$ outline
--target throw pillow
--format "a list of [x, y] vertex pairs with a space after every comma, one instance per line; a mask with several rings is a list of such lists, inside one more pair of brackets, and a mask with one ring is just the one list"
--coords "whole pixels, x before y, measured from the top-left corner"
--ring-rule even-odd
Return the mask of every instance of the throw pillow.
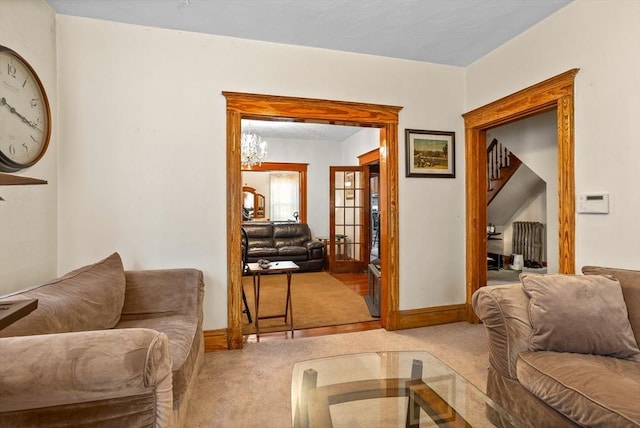
[[614, 277], [597, 275], [584, 276], [556, 274], [546, 275], [522, 274], [520, 278], [526, 293], [530, 298], [529, 307], [529, 314], [533, 331], [529, 340], [530, 350], [537, 351], [541, 350], [603, 355], [640, 361], [640, 352], [634, 338], [629, 321], [626, 307], [619, 282]]
[[593, 266], [583, 266], [582, 273], [586, 275], [611, 275], [617, 279], [621, 286], [624, 299], [626, 303], [631, 327], [634, 332], [636, 343], [640, 345], [640, 271], [624, 269]]
[[6, 337], [107, 329], [112, 328], [118, 323], [124, 302], [125, 288], [125, 274], [119, 253], [115, 253], [100, 262], [77, 269], [60, 278], [46, 284], [13, 293], [0, 300], [17, 300], [38, 298], [38, 308], [31, 313], [0, 331], [0, 337]]

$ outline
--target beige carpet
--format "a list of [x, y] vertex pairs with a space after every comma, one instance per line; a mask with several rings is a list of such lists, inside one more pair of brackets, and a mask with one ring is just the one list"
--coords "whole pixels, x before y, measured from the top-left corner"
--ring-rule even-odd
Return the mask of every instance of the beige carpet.
[[362, 332], [249, 343], [242, 350], [222, 351], [205, 354], [204, 365], [198, 377], [198, 383], [191, 397], [185, 427], [194, 428], [216, 427], [231, 428], [259, 427], [264, 428], [291, 428], [291, 384], [293, 364], [298, 361], [343, 354], [389, 350], [413, 350], [430, 352], [457, 371], [481, 390], [485, 390], [488, 362], [488, 348], [484, 326], [467, 324], [463, 322], [438, 326], [390, 332], [381, 329]]
[[[347, 287], [338, 280], [326, 272], [293, 273], [291, 285], [294, 320], [294, 329], [301, 329], [339, 325], [376, 320], [370, 314], [363, 297]], [[266, 275], [261, 277], [260, 312], [261, 316], [284, 313], [286, 297], [286, 275]], [[287, 331], [290, 327], [284, 323], [284, 318], [260, 320], [260, 332]], [[254, 295], [252, 277], [243, 277], [243, 284], [252, 315], [255, 319]], [[243, 334], [255, 333], [255, 325], [247, 323], [247, 319], [244, 315]]]

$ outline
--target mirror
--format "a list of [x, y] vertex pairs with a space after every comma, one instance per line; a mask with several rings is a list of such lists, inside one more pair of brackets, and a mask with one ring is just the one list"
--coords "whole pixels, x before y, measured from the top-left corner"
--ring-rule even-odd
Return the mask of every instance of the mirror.
[[249, 221], [255, 219], [260, 219], [265, 217], [265, 199], [264, 195], [257, 193], [255, 188], [250, 186], [243, 186], [242, 191], [243, 189], [243, 221]]
[[248, 186], [243, 186], [242, 190], [243, 192], [243, 204], [242, 208], [243, 216], [243, 221], [247, 221], [252, 220], [255, 216], [255, 188]]
[[264, 218], [265, 214], [265, 198], [262, 194], [256, 193], [255, 196], [255, 211], [254, 218]]

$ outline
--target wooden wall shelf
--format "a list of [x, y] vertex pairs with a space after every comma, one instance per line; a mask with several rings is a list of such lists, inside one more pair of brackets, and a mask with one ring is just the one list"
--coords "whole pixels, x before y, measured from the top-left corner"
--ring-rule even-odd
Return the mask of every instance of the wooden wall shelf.
[[9, 174], [4, 173], [0, 173], [0, 185], [28, 185], [45, 184], [49, 183], [45, 180], [35, 178], [26, 177]]

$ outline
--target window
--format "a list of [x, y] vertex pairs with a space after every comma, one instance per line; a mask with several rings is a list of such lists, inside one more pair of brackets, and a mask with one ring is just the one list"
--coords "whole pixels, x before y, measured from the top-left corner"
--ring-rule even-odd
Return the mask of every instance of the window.
[[280, 221], [295, 220], [299, 213], [299, 174], [296, 172], [270, 173], [270, 219], [273, 221]]

